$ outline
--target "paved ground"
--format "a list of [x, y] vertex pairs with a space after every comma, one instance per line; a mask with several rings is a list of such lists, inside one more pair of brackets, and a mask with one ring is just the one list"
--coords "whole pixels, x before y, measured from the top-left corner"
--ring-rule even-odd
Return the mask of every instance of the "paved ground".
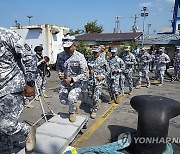
[[[95, 146], [105, 144], [117, 140], [117, 138], [121, 133], [129, 131], [131, 132], [136, 130], [137, 126], [137, 120], [138, 116], [136, 111], [130, 106], [130, 101], [133, 96], [140, 95], [151, 95], [164, 96], [175, 100], [180, 101], [180, 82], [175, 82], [171, 83], [167, 79], [163, 86], [159, 87], [153, 84], [148, 90], [145, 86], [140, 89], [135, 89], [132, 95], [126, 95], [122, 101], [115, 109], [103, 122], [100, 126], [95, 126], [96, 130], [89, 136], [83, 142], [79, 147]], [[47, 98], [46, 100], [50, 106], [52, 110], [56, 113], [63, 112], [68, 112], [68, 106], [59, 103], [58, 92], [60, 86], [58, 77], [56, 72], [52, 71], [52, 77], [48, 78], [47, 85], [47, 93], [52, 95], [52, 98]], [[36, 121], [40, 118], [42, 114], [39, 101], [35, 101], [31, 104], [34, 105], [34, 109], [28, 108], [24, 110], [20, 119], [22, 121], [26, 120], [30, 123], [34, 123]], [[95, 123], [98, 118], [102, 116], [104, 112], [105, 112], [112, 106], [108, 102], [109, 97], [105, 87], [103, 90], [103, 94], [102, 98], [103, 102], [98, 112], [97, 119], [93, 120], [89, 118], [89, 121], [87, 125], [87, 129], [83, 129], [81, 133], [85, 133]], [[169, 130], [169, 137], [180, 137], [180, 116], [174, 118], [170, 121]], [[83, 103], [81, 106], [80, 114], [87, 115], [89, 116], [90, 111], [90, 104], [86, 102], [86, 93], [83, 97]], [[180, 145], [176, 144], [178, 145], [174, 145], [177, 154], [180, 153]], [[43, 120], [37, 123], [37, 127], [41, 125], [45, 121]], [[74, 142], [79, 138], [83, 134], [79, 134]], [[46, 111], [48, 111], [46, 105], [44, 105]], [[126, 93], [128, 90], [126, 86]]]

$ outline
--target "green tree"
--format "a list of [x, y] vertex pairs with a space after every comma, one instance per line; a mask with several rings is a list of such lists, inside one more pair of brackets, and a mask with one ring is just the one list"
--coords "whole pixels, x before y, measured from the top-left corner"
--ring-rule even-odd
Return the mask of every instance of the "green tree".
[[103, 31], [103, 26], [102, 25], [98, 25], [97, 22], [97, 20], [91, 22], [89, 22], [84, 26], [85, 30], [85, 33], [102, 33]]
[[83, 42], [85, 41], [79, 41], [76, 46], [76, 50], [80, 52], [81, 53], [86, 57], [92, 54], [90, 49], [88, 45]]
[[69, 31], [70, 35], [73, 35], [80, 34], [84, 33], [84, 30], [80, 29], [78, 29], [74, 31], [71, 29]]

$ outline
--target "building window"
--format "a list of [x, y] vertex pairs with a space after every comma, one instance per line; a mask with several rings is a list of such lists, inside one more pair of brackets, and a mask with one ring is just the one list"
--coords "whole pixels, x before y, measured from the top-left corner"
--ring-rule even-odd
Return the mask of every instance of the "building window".
[[178, 24], [178, 30], [180, 30], [180, 24]]

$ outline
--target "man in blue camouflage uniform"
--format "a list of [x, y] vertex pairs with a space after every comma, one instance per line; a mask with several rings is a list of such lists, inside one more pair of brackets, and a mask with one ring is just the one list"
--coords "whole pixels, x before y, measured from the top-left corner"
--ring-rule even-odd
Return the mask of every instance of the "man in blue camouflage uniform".
[[[32, 151], [35, 145], [35, 129], [23, 123], [17, 122], [23, 109], [23, 106], [25, 102], [24, 95], [28, 97], [29, 96], [33, 96], [35, 91], [34, 84], [35, 86], [35, 82], [37, 75], [37, 68], [35, 55], [27, 44], [25, 44], [21, 37], [13, 31], [4, 28], [0, 28], [0, 154], [9, 154], [13, 152], [13, 144], [15, 136], [23, 135], [26, 137], [27, 135], [26, 148], [27, 151]], [[21, 62], [22, 60], [22, 66]]]
[[124, 61], [119, 57], [118, 58], [117, 53], [118, 49], [116, 48], [112, 48], [111, 51], [112, 56], [108, 59], [108, 63], [110, 68], [109, 79], [109, 92], [111, 99], [111, 103], [115, 102], [116, 103], [120, 103], [120, 99], [121, 93], [123, 96], [124, 92], [124, 82], [125, 78], [123, 74], [125, 67]]
[[158, 65], [158, 61], [160, 54], [159, 49], [157, 49], [155, 50], [155, 54], [152, 58], [153, 64], [154, 75], [154, 79], [153, 83], [155, 84], [158, 83], [158, 68], [157, 70]]
[[155, 70], [155, 60], [156, 50], [152, 50], [151, 53], [152, 51], [151, 57], [152, 61], [151, 59], [150, 66], [150, 70], [153, 74]]
[[[140, 52], [140, 50], [137, 45], [136, 45], [134, 49], [133, 48], [132, 53], [135, 57], [137, 62]], [[134, 72], [137, 72], [139, 67], [139, 65], [140, 64], [136, 63], [134, 65]]]
[[[35, 53], [36, 51], [37, 64], [38, 72], [38, 76], [36, 81], [37, 85], [39, 91], [43, 97], [48, 98], [52, 96], [46, 94], [45, 91], [45, 86], [47, 79], [46, 73], [47, 69], [47, 64], [46, 60], [43, 56], [42, 51], [43, 51], [43, 47], [41, 46], [36, 46], [34, 49]], [[40, 100], [39, 99], [36, 95], [36, 100]], [[36, 94], [37, 96], [37, 91]]]
[[164, 47], [160, 47], [159, 49], [159, 53], [160, 53], [158, 58], [157, 59], [157, 74], [160, 81], [161, 82], [157, 85], [160, 86], [163, 84], [164, 79], [164, 75], [166, 68], [166, 64], [170, 62], [170, 59], [168, 55], [163, 52], [165, 52], [165, 48]]
[[88, 88], [89, 96], [92, 100], [93, 101], [93, 105], [91, 114], [91, 118], [95, 119], [94, 118], [96, 117], [96, 113], [98, 109], [98, 105], [100, 100], [99, 98], [101, 94], [102, 85], [104, 82], [105, 78], [108, 74], [109, 70], [108, 64], [106, 60], [100, 56], [101, 52], [100, 53], [101, 47], [96, 46], [92, 48], [93, 53], [93, 57], [89, 59], [88, 60], [89, 75]]
[[99, 47], [100, 49], [101, 55], [100, 53], [101, 58], [106, 59], [106, 57], [105, 46], [104, 45], [100, 45]]
[[174, 65], [175, 77], [177, 81], [180, 81], [180, 46], [177, 46], [176, 49], [176, 51], [173, 59], [174, 63]]
[[[104, 45], [100, 45], [99, 47], [100, 51], [100, 57], [105, 60], [107, 59], [106, 53], [106, 49]], [[108, 85], [107, 86], [108, 80], [108, 76], [106, 76], [104, 80], [103, 86], [107, 87]], [[102, 101], [100, 99], [100, 105]]]
[[75, 46], [74, 41], [75, 37], [74, 36], [70, 36], [68, 35], [63, 39], [63, 43], [64, 51], [58, 54], [57, 59], [56, 69], [58, 73], [59, 77], [61, 81], [61, 85], [59, 93], [60, 102], [63, 104], [69, 104], [69, 114], [70, 114], [69, 118], [70, 122], [75, 122], [76, 120], [76, 112], [79, 108], [80, 103], [79, 105], [78, 99], [80, 94], [81, 93], [84, 82], [88, 80], [88, 71], [87, 62], [84, 56], [80, 53], [75, 50]]
[[129, 87], [129, 94], [133, 93], [132, 92], [133, 86], [132, 73], [133, 75], [133, 67], [136, 62], [135, 56], [129, 51], [131, 51], [130, 46], [126, 46], [124, 50], [125, 52], [122, 57], [122, 61], [123, 60], [125, 64], [125, 68], [124, 73], [125, 77], [128, 81]]
[[138, 80], [138, 85], [136, 85], [137, 90], [138, 89], [141, 88], [142, 77], [145, 77], [147, 84], [147, 88], [151, 87], [150, 86], [150, 82], [148, 74], [149, 72], [149, 64], [151, 61], [151, 57], [150, 55], [144, 47], [141, 49], [141, 54], [139, 55], [138, 62], [139, 64], [138, 77], [139, 75]]

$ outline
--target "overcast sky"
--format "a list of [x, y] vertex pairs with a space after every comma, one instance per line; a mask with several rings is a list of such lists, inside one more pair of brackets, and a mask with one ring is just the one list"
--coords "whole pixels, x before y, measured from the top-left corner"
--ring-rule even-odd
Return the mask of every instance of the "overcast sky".
[[[15, 20], [17, 20], [22, 26], [29, 25], [29, 21], [27, 16], [33, 16], [31, 19], [31, 25], [46, 24], [50, 24], [62, 26], [66, 26], [74, 30], [80, 29], [84, 29], [84, 25], [89, 21], [97, 20], [98, 25], [103, 25], [104, 31], [108, 33], [113, 31], [115, 24], [115, 17], [118, 16], [120, 17], [120, 30], [123, 32], [131, 32], [134, 20], [134, 16], [141, 13], [143, 6], [147, 7], [149, 15], [145, 20], [145, 31], [147, 34], [147, 24], [151, 24], [150, 33], [153, 33], [154, 31], [159, 32], [162, 28], [171, 26], [170, 19], [171, 21], [173, 12], [174, 4], [174, 0], [149, 0], [151, 1], [143, 0], [0, 0], [0, 26], [8, 28], [15, 25]], [[137, 20], [137, 24], [139, 28], [139, 31], [142, 31], [142, 27], [143, 23], [142, 17], [139, 15], [139, 17]]]

